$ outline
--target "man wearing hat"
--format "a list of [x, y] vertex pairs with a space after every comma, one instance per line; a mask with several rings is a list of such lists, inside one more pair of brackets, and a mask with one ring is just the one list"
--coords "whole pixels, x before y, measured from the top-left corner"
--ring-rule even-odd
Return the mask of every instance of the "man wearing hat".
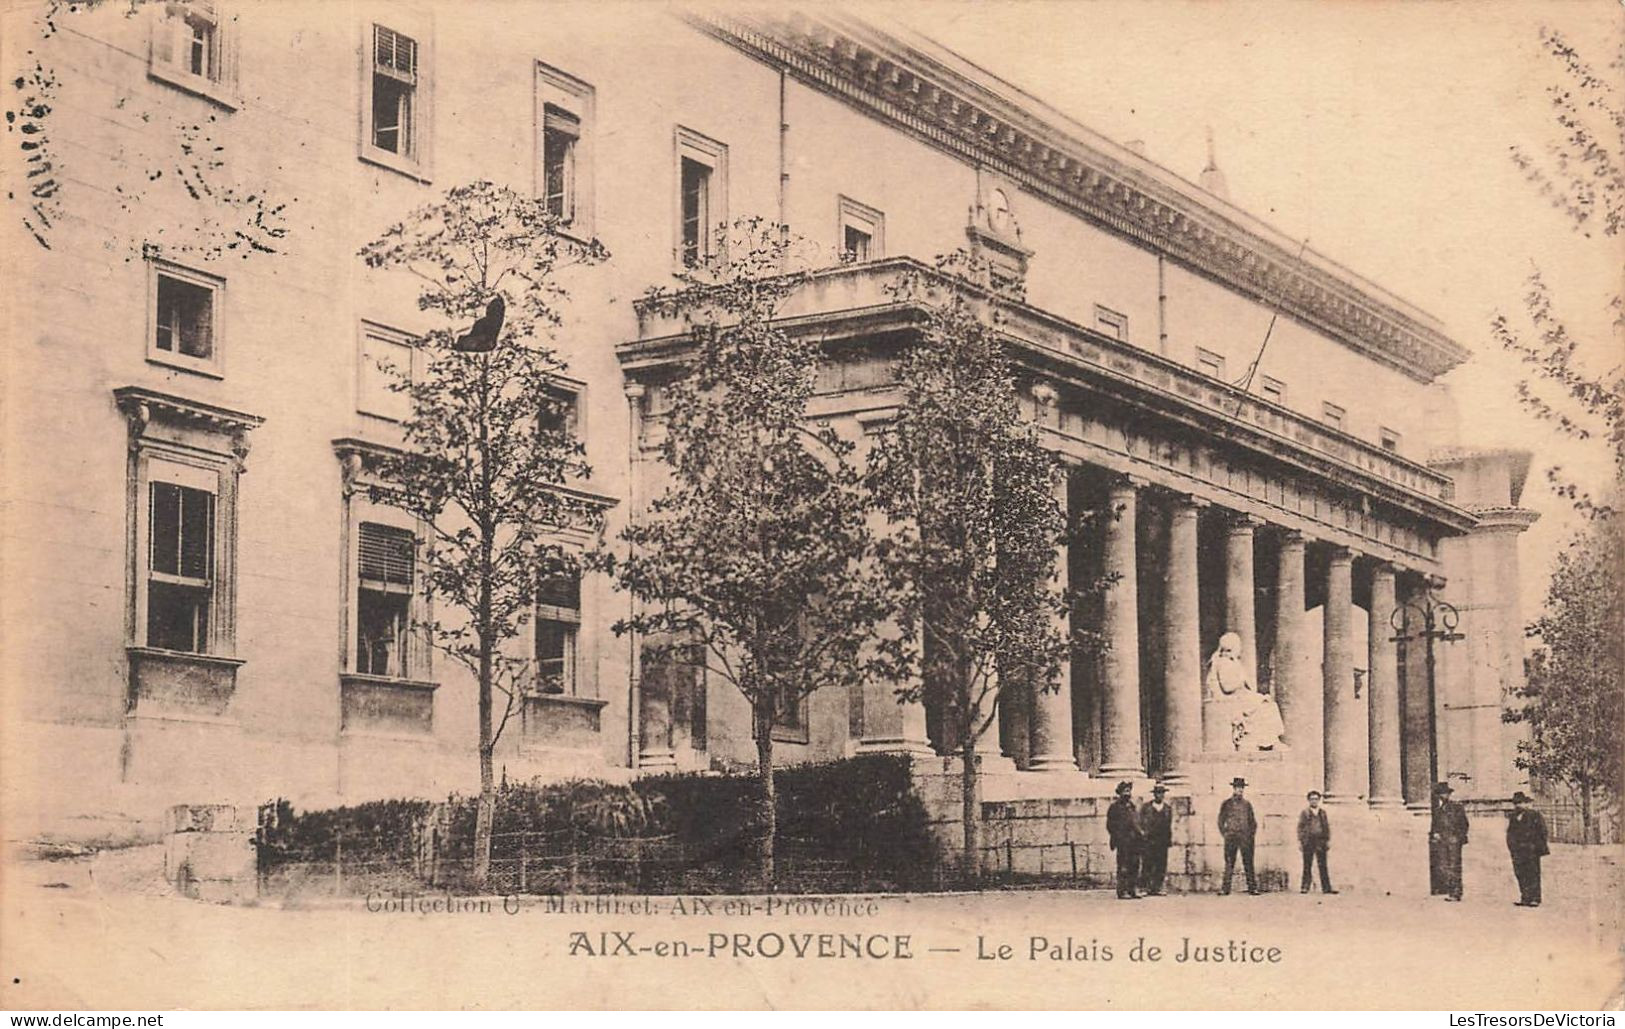
[[1172, 808], [1166, 802], [1167, 786], [1158, 782], [1153, 789], [1153, 797], [1140, 808], [1138, 821], [1142, 836], [1141, 857], [1141, 886], [1146, 896], [1163, 896], [1168, 854], [1171, 842]]
[[1538, 907], [1541, 902], [1541, 858], [1549, 853], [1547, 827], [1541, 814], [1530, 807], [1531, 798], [1521, 791], [1516, 791], [1512, 798], [1514, 807], [1508, 818], [1506, 838], [1521, 897], [1516, 906]]
[[1244, 798], [1245, 778], [1237, 777], [1232, 780], [1233, 795], [1221, 804], [1218, 819], [1220, 831], [1224, 841], [1224, 874], [1221, 895], [1229, 895], [1237, 854], [1241, 856], [1247, 882], [1249, 895], [1259, 895], [1254, 866], [1254, 844], [1257, 827], [1256, 817], [1252, 805]]
[[1319, 790], [1310, 790], [1307, 794], [1308, 807], [1300, 813], [1297, 825], [1297, 834], [1303, 858], [1301, 893], [1307, 894], [1310, 890], [1312, 864], [1318, 862], [1319, 875], [1323, 894], [1335, 894], [1339, 892], [1331, 886], [1328, 869], [1328, 853], [1330, 837], [1329, 819], [1325, 810], [1321, 805], [1322, 795]]
[[1132, 797], [1132, 783], [1123, 780], [1116, 786], [1114, 803], [1108, 808], [1107, 827], [1111, 847], [1116, 853], [1116, 889], [1118, 899], [1139, 899], [1136, 887], [1139, 871], [1139, 858], [1142, 835]]
[[1458, 901], [1462, 900], [1462, 848], [1468, 841], [1468, 820], [1463, 806], [1451, 799], [1452, 789], [1447, 782], [1439, 782], [1434, 789], [1435, 798], [1430, 829], [1430, 853], [1436, 860], [1440, 887], [1447, 900]]

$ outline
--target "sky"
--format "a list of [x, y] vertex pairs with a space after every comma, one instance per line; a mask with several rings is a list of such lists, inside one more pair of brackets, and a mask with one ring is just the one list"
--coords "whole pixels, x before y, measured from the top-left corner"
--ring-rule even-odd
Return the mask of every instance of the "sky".
[[1537, 454], [1523, 502], [1544, 516], [1523, 539], [1523, 611], [1532, 616], [1542, 604], [1551, 555], [1580, 523], [1544, 485], [1544, 469], [1556, 462], [1588, 484], [1607, 483], [1610, 469], [1601, 447], [1569, 444], [1517, 407], [1514, 390], [1521, 368], [1489, 336], [1495, 312], [1521, 315], [1526, 278], [1538, 264], [1592, 371], [1607, 371], [1625, 357], [1625, 346], [1613, 333], [1607, 302], [1620, 292], [1625, 239], [1586, 238], [1536, 194], [1508, 156], [1514, 143], [1536, 151], [1556, 134], [1545, 87], [1561, 80], [1558, 63], [1540, 45], [1542, 27], [1556, 28], [1600, 71], [1625, 31], [1625, 0], [1547, 0], [1543, 3], [1354, 0], [1182, 2], [1171, 0], [1008, 0], [998, 3], [936, 1], [887, 6], [889, 15], [1117, 142], [1143, 140], [1147, 157], [1193, 182], [1206, 162], [1208, 129], [1233, 203], [1438, 317], [1475, 357], [1447, 378], [1460, 408], [1462, 444], [1523, 447]]

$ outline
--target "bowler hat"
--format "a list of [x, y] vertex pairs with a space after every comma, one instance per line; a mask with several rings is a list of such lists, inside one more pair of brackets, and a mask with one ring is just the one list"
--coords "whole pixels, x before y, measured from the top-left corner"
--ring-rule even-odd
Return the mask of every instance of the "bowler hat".
[[1159, 794], [1168, 792], [1168, 788], [1165, 784], [1157, 783], [1153, 788], [1153, 793], [1157, 793]]
[[1128, 781], [1120, 781], [1115, 788], [1115, 792], [1119, 795], [1126, 795], [1132, 793], [1132, 784]]
[[1245, 787], [1247, 784], [1246, 780], [1242, 777], [1238, 777], [1232, 778], [1231, 785], [1237, 787]]
[[1527, 803], [1531, 802], [1531, 798], [1522, 791], [1516, 791], [1511, 798], [1514, 803]]
[[1453, 792], [1452, 787], [1446, 782], [1438, 782], [1433, 790], [1436, 795], [1441, 795]]

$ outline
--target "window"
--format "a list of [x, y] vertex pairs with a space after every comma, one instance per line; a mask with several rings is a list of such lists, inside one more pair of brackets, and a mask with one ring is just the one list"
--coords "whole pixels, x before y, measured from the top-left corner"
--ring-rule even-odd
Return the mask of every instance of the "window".
[[405, 421], [410, 417], [412, 409], [411, 397], [407, 392], [393, 388], [403, 380], [411, 381], [417, 369], [417, 350], [410, 335], [374, 323], [362, 322], [359, 335], [357, 381], [357, 409], [362, 413], [395, 421]]
[[1261, 377], [1260, 393], [1263, 398], [1275, 404], [1282, 405], [1286, 404], [1286, 388], [1285, 383], [1278, 379], [1266, 375]]
[[229, 109], [239, 106], [235, 94], [235, 41], [231, 32], [234, 22], [209, 0], [172, 1], [155, 7], [149, 50], [149, 76], [211, 100]]
[[805, 696], [796, 697], [791, 689], [782, 689], [776, 697], [773, 730], [775, 740], [786, 742], [805, 743], [809, 742], [809, 723], [808, 714], [809, 698]]
[[[138, 699], [162, 685], [171, 700], [180, 693], [197, 702], [199, 689], [219, 688], [216, 698], [223, 706], [234, 678], [236, 541], [236, 488], [249, 451], [248, 434], [262, 419], [131, 385], [114, 390], [115, 401], [127, 422], [129, 436], [128, 553], [130, 560], [127, 601], [128, 646], [145, 654], [144, 664], [132, 665], [132, 687]], [[179, 660], [194, 671], [171, 677], [162, 671]]]
[[413, 532], [397, 527], [364, 522], [359, 526], [356, 672], [404, 679], [411, 675], [410, 640], [416, 542]]
[[361, 158], [422, 180], [427, 172], [428, 108], [427, 53], [419, 30], [378, 23], [367, 24], [367, 58], [364, 63]]
[[156, 648], [197, 653], [208, 652], [209, 620], [214, 581], [214, 548], [215, 496], [210, 490], [168, 481], [153, 481], [149, 482], [148, 517], [147, 646]]
[[582, 410], [581, 396], [583, 385], [572, 381], [560, 380], [546, 390], [550, 402], [537, 416], [538, 429], [544, 432], [564, 432], [578, 440], [583, 439]]
[[1340, 430], [1345, 429], [1346, 409], [1339, 405], [1328, 402], [1323, 402], [1323, 420], [1328, 426]]
[[538, 690], [543, 693], [576, 695], [577, 691], [576, 656], [581, 617], [580, 581], [579, 573], [572, 570], [545, 578], [541, 583], [538, 595], [535, 642]]
[[1220, 379], [1224, 378], [1225, 368], [1225, 360], [1223, 356], [1214, 352], [1201, 347], [1196, 347], [1196, 366], [1198, 371], [1211, 378]]
[[850, 262], [863, 262], [883, 257], [884, 215], [878, 210], [841, 195], [838, 199], [838, 223], [841, 261]]
[[727, 222], [726, 146], [686, 129], [678, 128], [676, 138], [677, 219], [676, 234], [676, 259], [681, 267], [692, 267], [717, 255], [719, 243], [716, 230]]
[[1385, 451], [1396, 453], [1400, 450], [1402, 442], [1402, 435], [1395, 430], [1382, 426], [1379, 430], [1379, 441], [1381, 448]]
[[148, 360], [215, 376], [219, 374], [219, 334], [222, 280], [172, 265], [153, 262], [151, 299], [152, 319], [148, 336]]
[[591, 123], [594, 101], [593, 87], [554, 68], [538, 63], [536, 67], [536, 108], [538, 139], [536, 190], [547, 211], [558, 219], [561, 226], [582, 237], [591, 235]]
[[1117, 340], [1126, 342], [1128, 338], [1128, 317], [1124, 314], [1105, 307], [1101, 305], [1095, 305], [1095, 312], [1096, 327], [1102, 333]]

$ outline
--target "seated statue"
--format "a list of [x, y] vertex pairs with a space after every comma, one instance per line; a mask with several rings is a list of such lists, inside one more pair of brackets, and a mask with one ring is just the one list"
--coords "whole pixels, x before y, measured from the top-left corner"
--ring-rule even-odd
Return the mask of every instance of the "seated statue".
[[1242, 638], [1232, 631], [1221, 635], [1217, 651], [1210, 657], [1205, 689], [1217, 712], [1229, 724], [1231, 745], [1237, 750], [1272, 750], [1281, 745], [1284, 727], [1280, 713], [1273, 699], [1258, 692], [1241, 657]]

